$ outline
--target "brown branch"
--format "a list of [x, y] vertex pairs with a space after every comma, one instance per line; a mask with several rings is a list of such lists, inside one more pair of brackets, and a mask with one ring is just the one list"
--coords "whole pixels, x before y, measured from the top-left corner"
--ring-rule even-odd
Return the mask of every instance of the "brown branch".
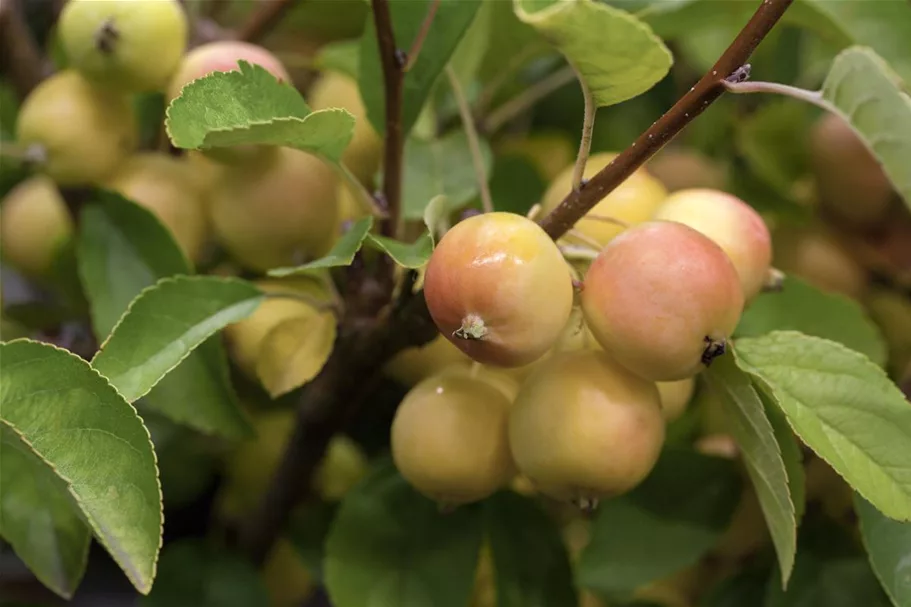
[[403, 70], [407, 72], [412, 68], [416, 61], [434, 19], [441, 0], [432, 0], [426, 16], [407, 54], [407, 62]]
[[269, 34], [282, 20], [291, 9], [297, 4], [299, 0], [264, 0], [259, 3], [259, 8], [255, 10], [246, 22], [239, 27], [236, 35], [237, 39], [253, 43], [259, 42]]
[[0, 0], [0, 72], [7, 76], [20, 99], [24, 99], [40, 82], [52, 72], [28, 28], [21, 11], [20, 0]]
[[550, 236], [555, 239], [563, 235], [581, 218], [602, 199], [610, 193], [701, 113], [725, 91], [724, 81], [745, 64], [750, 56], [794, 0], [763, 0], [754, 15], [717, 62], [678, 102], [607, 166], [589, 180], [579, 192], [570, 192], [558, 207], [540, 221], [541, 225]]
[[406, 59], [396, 45], [388, 0], [372, 0], [374, 19], [384, 80], [385, 98], [385, 143], [383, 169], [383, 193], [389, 217], [382, 226], [384, 235], [394, 237], [400, 230], [401, 221], [400, 212], [400, 205], [402, 182], [403, 142], [402, 115], [404, 72]]

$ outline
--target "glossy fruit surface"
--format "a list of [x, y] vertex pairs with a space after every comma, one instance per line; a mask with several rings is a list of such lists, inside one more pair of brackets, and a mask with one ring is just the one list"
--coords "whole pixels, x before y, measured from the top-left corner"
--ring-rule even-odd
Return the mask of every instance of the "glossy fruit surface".
[[16, 140], [23, 145], [38, 144], [44, 148], [46, 161], [40, 169], [62, 187], [96, 185], [109, 176], [136, 147], [138, 138], [136, 118], [130, 100], [125, 96], [93, 86], [75, 70], [64, 70], [49, 77], [39, 84], [23, 102], [16, 123]]
[[74, 231], [74, 227], [68, 208], [57, 187], [48, 177], [37, 175], [20, 182], [7, 194], [0, 204], [0, 252], [4, 261], [27, 275], [35, 277], [46, 277], [53, 271], [55, 262], [62, 248], [71, 241]]
[[589, 505], [601, 498], [622, 494], [640, 483], [653, 468], [664, 442], [665, 424], [661, 411], [658, 391], [654, 384], [635, 375], [598, 350], [560, 354], [546, 361], [536, 373], [524, 383], [510, 413], [509, 424], [510, 446], [518, 469], [542, 492], [556, 499]]
[[483, 499], [508, 483], [515, 473], [507, 437], [507, 416], [510, 403], [504, 394], [488, 383], [451, 374], [441, 374], [423, 381], [414, 387], [399, 405], [391, 429], [391, 445], [393, 459], [400, 473], [418, 491], [441, 504], [453, 506]]
[[520, 215], [496, 212], [471, 217], [457, 224], [441, 239], [433, 253], [426, 270], [424, 288], [430, 314], [443, 335], [474, 360], [487, 364], [508, 367], [519, 367], [539, 359], [555, 342], [564, 328], [572, 307], [573, 289], [569, 270], [557, 246], [537, 224]]
[[655, 381], [673, 381], [693, 376], [722, 351], [721, 345], [732, 335], [743, 309], [744, 299], [738, 276], [729, 258], [716, 244], [692, 228], [675, 222], [650, 222], [631, 229], [612, 241], [592, 264], [586, 276], [581, 298], [586, 321], [593, 334], [605, 351], [626, 367], [645, 378]]
[[699, 231], [720, 246], [732, 261], [739, 275], [745, 298], [749, 300], [758, 294], [767, 280], [772, 257], [771, 235], [761, 216], [749, 205], [734, 195], [718, 190], [700, 188], [683, 190], [670, 195], [655, 213], [654, 219], [679, 222]]
[[369, 121], [356, 81], [346, 75], [335, 72], [326, 72], [312, 87], [308, 99], [313, 110], [332, 108], [344, 108], [354, 115], [356, 121], [353, 137], [342, 156], [343, 163], [365, 184], [372, 184], [381, 160], [383, 142]]
[[71, 64], [93, 82], [130, 92], [163, 91], [180, 62], [187, 45], [189, 24], [179, 0], [123, 0], [109, 1], [87, 0], [68, 0], [59, 17], [58, 28], [61, 43]]
[[210, 234], [209, 223], [203, 198], [193, 175], [192, 169], [185, 161], [160, 152], [144, 152], [135, 155], [123, 163], [105, 186], [153, 212], [170, 231], [188, 258], [194, 261], [200, 261]]
[[[574, 229], [603, 246], [626, 229], [622, 225], [606, 221], [602, 218], [615, 219], [629, 225], [635, 225], [649, 220], [654, 212], [668, 194], [662, 184], [644, 169], [639, 169], [593, 208], [576, 224]], [[548, 213], [558, 206], [571, 191], [574, 166], [569, 166], [561, 172], [548, 188], [542, 200], [542, 213]], [[591, 156], [586, 165], [584, 178], [589, 179], [610, 163], [617, 155], [612, 153], [599, 153]], [[567, 236], [566, 240], [573, 241], [572, 236]]]
[[330, 249], [336, 237], [338, 210], [335, 196], [338, 177], [330, 166], [315, 156], [289, 148], [281, 148], [273, 164], [248, 170], [226, 171], [211, 199], [211, 218], [217, 239], [236, 260], [250, 269], [264, 271], [276, 267], [294, 265], [322, 256]]

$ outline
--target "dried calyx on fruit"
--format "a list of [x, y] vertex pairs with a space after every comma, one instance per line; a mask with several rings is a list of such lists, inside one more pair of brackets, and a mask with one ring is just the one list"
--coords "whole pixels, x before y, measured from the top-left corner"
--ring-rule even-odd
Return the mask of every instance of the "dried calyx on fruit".
[[424, 290], [430, 314], [443, 335], [474, 360], [495, 366], [520, 367], [541, 357], [558, 339], [566, 323], [573, 305], [573, 288], [570, 272], [557, 246], [537, 224], [522, 216], [509, 213], [495, 212], [471, 217], [460, 222], [444, 235], [430, 259], [425, 276]]

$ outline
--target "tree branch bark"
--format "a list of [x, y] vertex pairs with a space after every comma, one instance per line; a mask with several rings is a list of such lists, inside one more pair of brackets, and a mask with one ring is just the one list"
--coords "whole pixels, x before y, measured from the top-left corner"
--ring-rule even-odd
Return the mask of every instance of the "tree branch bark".
[[289, 11], [297, 5], [299, 0], [265, 0], [260, 2], [258, 7], [250, 17], [238, 30], [236, 35], [237, 39], [253, 43], [258, 43], [270, 33], [281, 21]]
[[20, 0], [1, 0], [0, 5], [0, 72], [7, 75], [20, 100], [25, 98], [38, 84], [53, 72], [28, 29], [21, 11]]
[[724, 81], [747, 62], [750, 56], [794, 0], [763, 0], [754, 15], [717, 62], [678, 102], [607, 166], [593, 177], [578, 192], [570, 191], [560, 205], [540, 221], [542, 228], [554, 239], [561, 237], [594, 206], [617, 187], [698, 116], [725, 91]]

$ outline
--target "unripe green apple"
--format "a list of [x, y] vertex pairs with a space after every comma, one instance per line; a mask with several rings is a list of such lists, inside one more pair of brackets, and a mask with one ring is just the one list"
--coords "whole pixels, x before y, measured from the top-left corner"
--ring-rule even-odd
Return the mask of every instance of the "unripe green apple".
[[665, 422], [662, 416], [658, 390], [653, 383], [637, 376], [615, 362], [603, 352], [591, 350], [559, 354], [545, 361], [537, 372], [523, 384], [509, 415], [509, 442], [518, 469], [543, 493], [559, 500], [572, 501], [583, 507], [590, 507], [601, 498], [619, 495], [638, 485], [654, 467], [664, 442]]
[[[639, 169], [591, 209], [588, 214], [575, 224], [576, 230], [603, 246], [626, 229], [623, 225], [604, 220], [609, 219], [617, 220], [629, 225], [635, 225], [649, 220], [655, 211], [667, 196], [667, 192], [663, 185], [644, 169]], [[545, 193], [541, 202], [543, 215], [548, 213], [557, 207], [572, 189], [573, 166], [569, 166], [560, 173]], [[612, 162], [617, 155], [613, 153], [600, 153], [591, 156], [588, 160], [583, 177], [588, 179]], [[573, 240], [573, 236], [566, 236], [566, 240]]]
[[603, 249], [586, 274], [581, 300], [586, 321], [592, 333], [607, 353], [632, 371], [652, 381], [674, 381], [693, 376], [724, 351], [724, 345], [737, 326], [744, 306], [743, 293], [736, 270], [730, 260], [717, 244], [692, 228], [676, 222], [654, 221], [634, 227], [613, 240]]
[[692, 377], [684, 379], [670, 382], [657, 382], [662, 408], [662, 412], [665, 418], [669, 422], [674, 421], [680, 418], [685, 411], [687, 406], [691, 400], [695, 389], [695, 379]]
[[313, 86], [307, 98], [313, 111], [331, 108], [343, 108], [353, 114], [356, 120], [353, 137], [343, 154], [342, 161], [363, 184], [372, 184], [380, 164], [383, 147], [383, 141], [376, 132], [367, 117], [367, 113], [361, 97], [357, 82], [349, 76], [336, 72], [326, 72]]
[[911, 298], [898, 292], [880, 289], [871, 292], [865, 301], [868, 313], [880, 328], [888, 346], [889, 356], [889, 369], [894, 378], [898, 378], [906, 367], [911, 361]]
[[452, 507], [484, 499], [507, 484], [516, 475], [507, 437], [507, 420], [510, 404], [506, 396], [490, 383], [456, 374], [443, 373], [420, 382], [410, 391], [399, 405], [391, 429], [391, 447], [393, 459], [400, 473], [417, 491], [447, 507]]
[[745, 298], [749, 300], [758, 295], [767, 282], [772, 258], [771, 237], [769, 230], [762, 218], [752, 207], [734, 195], [718, 190], [700, 188], [682, 190], [670, 195], [655, 212], [654, 219], [679, 222], [699, 231], [720, 246], [732, 261], [740, 279]]
[[322, 461], [314, 473], [313, 481], [318, 495], [326, 501], [341, 501], [351, 488], [357, 484], [367, 471], [368, 465], [367, 459], [359, 445], [346, 436], [340, 434], [333, 437], [328, 446]]
[[23, 145], [37, 144], [43, 147], [46, 160], [40, 169], [62, 187], [95, 185], [107, 178], [136, 147], [138, 140], [137, 123], [133, 107], [128, 98], [119, 94], [93, 86], [75, 70], [64, 70], [49, 77], [36, 87], [22, 104], [16, 124], [16, 140]]
[[844, 119], [833, 113], [827, 113], [814, 126], [810, 135], [811, 164], [816, 178], [817, 189], [821, 204], [836, 217], [852, 227], [867, 228], [881, 223], [885, 218], [895, 194], [893, 186], [884, 172], [882, 166], [864, 142]]
[[107, 187], [153, 212], [171, 232], [179, 245], [190, 260], [199, 261], [208, 241], [210, 230], [204, 201], [191, 168], [184, 160], [159, 152], [144, 152], [136, 154], [124, 162], [106, 183]]
[[4, 260], [24, 274], [38, 278], [47, 277], [52, 271], [60, 250], [71, 241], [74, 231], [73, 222], [65, 202], [52, 180], [45, 176], [37, 175], [22, 181], [9, 191], [0, 204], [0, 251]]
[[800, 277], [819, 289], [833, 293], [839, 293], [860, 300], [868, 290], [869, 280], [867, 272], [835, 238], [828, 231], [818, 228], [792, 228], [777, 230], [773, 236], [773, 262], [775, 266], [786, 273]]
[[58, 29], [60, 40], [70, 64], [93, 82], [130, 92], [163, 91], [186, 50], [189, 27], [186, 16], [179, 0], [68, 0], [60, 14]]
[[706, 188], [720, 190], [725, 190], [727, 183], [727, 175], [724, 167], [719, 163], [695, 150], [676, 148], [670, 146], [663, 149], [650, 160], [646, 165], [647, 170], [664, 185], [669, 192], [698, 188]]
[[273, 161], [266, 166], [226, 172], [211, 197], [210, 213], [216, 237], [233, 258], [250, 269], [262, 271], [281, 266], [295, 265], [321, 256], [328, 252], [337, 237], [338, 209], [336, 198], [337, 175], [331, 167], [316, 156], [290, 148], [281, 148]]
[[470, 217], [457, 224], [443, 236], [432, 255], [425, 274], [424, 289], [428, 309], [440, 332], [466, 354], [478, 362], [505, 367], [519, 367], [534, 362], [550, 349], [563, 331], [573, 305], [573, 289], [569, 270], [557, 246], [537, 224], [523, 216], [509, 213], [493, 212]]

